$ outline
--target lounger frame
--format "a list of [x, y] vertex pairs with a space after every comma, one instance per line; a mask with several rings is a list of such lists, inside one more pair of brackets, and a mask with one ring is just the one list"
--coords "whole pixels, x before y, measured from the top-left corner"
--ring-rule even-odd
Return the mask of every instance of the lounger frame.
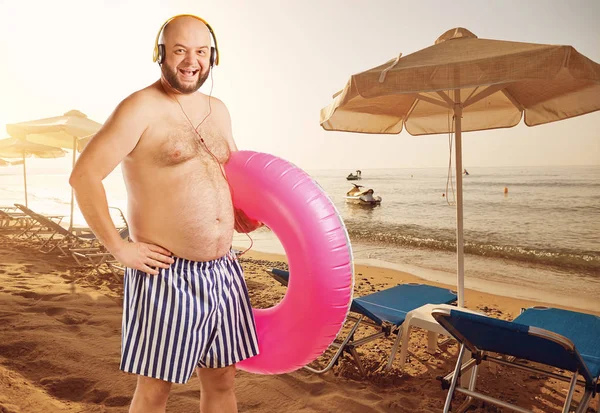
[[[443, 309], [434, 309], [431, 314], [443, 327], [459, 341], [460, 347], [456, 365], [453, 372], [442, 378], [442, 387], [449, 389], [443, 411], [447, 413], [451, 411], [451, 406], [455, 391], [464, 394], [468, 397], [465, 402], [454, 411], [459, 412], [465, 412], [475, 399], [480, 400], [521, 413], [532, 413], [534, 412], [516, 405], [476, 391], [477, 377], [479, 367], [483, 361], [494, 363], [558, 379], [569, 383], [569, 389], [561, 412], [567, 413], [571, 412], [571, 406], [577, 383], [585, 387], [585, 391], [574, 413], [585, 413], [590, 401], [596, 392], [596, 385], [591, 386], [583, 380], [578, 380], [580, 370], [575, 371], [570, 375], [563, 375], [542, 369], [532, 367], [519, 362], [513, 357], [494, 356], [479, 348], [465, 337], [449, 320], [451, 310]], [[530, 326], [528, 330], [529, 335], [553, 342], [561, 346], [568, 352], [578, 359], [580, 367], [587, 376], [591, 375], [575, 346], [569, 339], [557, 333], [536, 327]], [[462, 387], [459, 383], [460, 376], [471, 369], [473, 369], [469, 383], [468, 388]], [[462, 360], [468, 350], [471, 354], [471, 358], [463, 364]]]

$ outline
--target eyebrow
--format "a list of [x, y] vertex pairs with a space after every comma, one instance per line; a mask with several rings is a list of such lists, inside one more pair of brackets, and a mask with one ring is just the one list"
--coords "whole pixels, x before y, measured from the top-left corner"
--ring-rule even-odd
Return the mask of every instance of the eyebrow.
[[[188, 49], [186, 48], [191, 48], [189, 47], [179, 43], [177, 43], [172, 47], [182, 47]], [[207, 49], [210, 47], [208, 46], [202, 46], [200, 47], [196, 48], [198, 49]]]

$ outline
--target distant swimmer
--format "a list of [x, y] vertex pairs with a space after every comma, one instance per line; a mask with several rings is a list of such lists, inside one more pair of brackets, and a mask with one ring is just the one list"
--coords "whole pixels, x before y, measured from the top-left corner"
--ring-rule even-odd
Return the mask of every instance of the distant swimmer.
[[464, 176], [465, 175], [469, 175], [468, 171], [465, 169], [463, 171]]

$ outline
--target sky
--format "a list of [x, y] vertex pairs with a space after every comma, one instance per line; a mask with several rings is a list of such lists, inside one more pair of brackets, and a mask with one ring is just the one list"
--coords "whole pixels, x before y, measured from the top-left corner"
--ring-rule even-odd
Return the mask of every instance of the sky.
[[[315, 0], [296, 1], [258, 0], [167, 1], [149, 0], [72, 1], [64, 0], [0, 0], [0, 138], [7, 136], [4, 124], [54, 116], [76, 108], [102, 124], [121, 100], [158, 79], [161, 70], [151, 58], [157, 31], [166, 19], [178, 13], [193, 13], [206, 19], [216, 32], [221, 60], [213, 75], [213, 95], [223, 100], [231, 113], [234, 135], [238, 148], [270, 153], [290, 161], [305, 169], [343, 169], [448, 167], [448, 135], [412, 136], [405, 131], [398, 135], [370, 135], [324, 131], [319, 124], [319, 112], [346, 83], [351, 75], [381, 64], [402, 53], [406, 55], [429, 46], [449, 28], [465, 27], [481, 38], [570, 45], [589, 58], [600, 63], [600, 0], [493, 1]], [[511, 129], [463, 133], [463, 163], [465, 167], [564, 165], [600, 165], [600, 111], [569, 120], [529, 128], [522, 123]], [[208, 94], [211, 80], [201, 90]]]

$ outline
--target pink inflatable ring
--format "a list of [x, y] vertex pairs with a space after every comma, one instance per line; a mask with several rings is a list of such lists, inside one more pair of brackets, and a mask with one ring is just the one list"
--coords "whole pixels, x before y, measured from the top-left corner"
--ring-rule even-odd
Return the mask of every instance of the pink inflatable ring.
[[290, 274], [287, 292], [281, 302], [269, 309], [254, 309], [260, 354], [236, 364], [238, 368], [252, 373], [271, 374], [287, 373], [298, 369], [317, 359], [334, 340], [342, 327], [350, 307], [354, 282], [353, 261], [350, 244], [345, 226], [335, 207], [323, 190], [309, 175], [289, 162], [268, 154], [249, 151], [233, 152], [224, 168], [232, 190], [234, 205], [242, 210], [250, 217], [266, 224], [280, 240], [288, 259]]

